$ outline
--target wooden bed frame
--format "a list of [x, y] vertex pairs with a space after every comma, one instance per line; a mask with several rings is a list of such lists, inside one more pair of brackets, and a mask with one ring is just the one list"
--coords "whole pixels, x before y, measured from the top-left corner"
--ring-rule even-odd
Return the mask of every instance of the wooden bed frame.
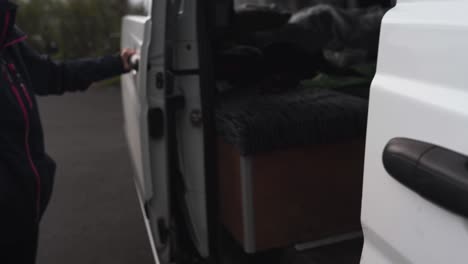
[[219, 203], [222, 222], [226, 229], [243, 248], [248, 253], [283, 247], [301, 243], [320, 240], [361, 230], [360, 217], [364, 155], [364, 140], [358, 140], [336, 144], [317, 145], [243, 157], [235, 146], [225, 143], [224, 139], [218, 138], [219, 152], [218, 166], [219, 186]]

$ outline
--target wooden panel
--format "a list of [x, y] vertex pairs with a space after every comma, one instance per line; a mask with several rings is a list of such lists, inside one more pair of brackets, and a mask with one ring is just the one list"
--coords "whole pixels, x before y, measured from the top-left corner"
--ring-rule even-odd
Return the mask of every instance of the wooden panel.
[[[321, 145], [294, 149], [253, 156], [252, 162], [254, 193], [255, 224], [257, 249], [262, 250], [286, 246], [299, 242], [312, 241], [332, 235], [360, 230], [360, 213], [364, 156], [364, 140], [355, 142], [332, 145]], [[242, 196], [240, 170], [240, 153], [236, 148], [218, 139], [219, 148], [220, 208], [221, 216], [224, 226], [240, 244], [244, 244], [244, 230], [242, 214]]]
[[219, 152], [218, 163], [219, 191], [219, 203], [222, 222], [226, 228], [237, 241], [242, 244], [244, 240], [244, 231], [242, 209], [242, 196], [240, 172], [240, 153], [233, 146], [226, 144], [221, 138], [218, 142], [218, 154]]
[[299, 242], [311, 241], [346, 232], [360, 231], [360, 217], [364, 155], [364, 145], [363, 141], [344, 144], [315, 146], [255, 156], [253, 163], [254, 177], [254, 201], [256, 228], [256, 241], [258, 250], [280, 247]]

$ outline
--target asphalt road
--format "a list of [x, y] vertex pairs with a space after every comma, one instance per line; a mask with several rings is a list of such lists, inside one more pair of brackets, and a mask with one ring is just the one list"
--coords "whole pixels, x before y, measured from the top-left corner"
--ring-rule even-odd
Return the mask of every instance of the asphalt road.
[[133, 173], [122, 128], [122, 112], [119, 88], [95, 88], [85, 93], [71, 94], [59, 97], [48, 97], [39, 99], [44, 126], [48, 151], [58, 164], [54, 193], [50, 205], [42, 222], [38, 258], [38, 264], [149, 264], [153, 264], [149, 243], [137, 199], [132, 177]]

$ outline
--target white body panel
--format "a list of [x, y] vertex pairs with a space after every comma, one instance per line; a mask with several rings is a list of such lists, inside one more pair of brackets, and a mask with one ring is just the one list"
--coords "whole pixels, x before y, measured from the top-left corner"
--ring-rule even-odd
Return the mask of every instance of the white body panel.
[[371, 88], [364, 181], [362, 220], [365, 236], [365, 243], [361, 264], [411, 263], [420, 264], [438, 264], [443, 263], [460, 264], [468, 263], [468, 220], [437, 206], [408, 189], [389, 176], [383, 167], [382, 156], [385, 145], [394, 137], [403, 137], [418, 140], [441, 146], [463, 154], [468, 154], [468, 87], [467, 71], [468, 65], [468, 1], [446, 1], [400, 0], [395, 8], [388, 12], [384, 19], [381, 35], [377, 74]]
[[[131, 156], [135, 171], [135, 181], [143, 215], [146, 216], [144, 205], [153, 199], [153, 181], [150, 155], [148, 155], [150, 148], [150, 142], [147, 118], [149, 106], [147, 98], [147, 72], [149, 45], [148, 39], [151, 37], [151, 18], [142, 16], [129, 16], [124, 18], [122, 26], [122, 30], [123, 34], [121, 46], [136, 49], [140, 55], [140, 69], [138, 72], [134, 71], [123, 76], [121, 80], [122, 84], [122, 95], [125, 123], [124, 128]], [[156, 251], [155, 241], [151, 231], [151, 220], [145, 217], [144, 219], [156, 263], [160, 264]]]
[[[202, 112], [200, 85], [197, 28], [197, 1], [147, 1], [146, 7], [151, 11], [149, 17], [125, 17], [123, 25], [122, 47], [136, 48], [140, 52], [141, 58], [139, 70], [122, 77], [124, 111], [125, 115], [125, 128], [131, 156], [136, 169], [136, 181], [141, 200], [145, 206], [150, 236], [154, 241], [155, 247], [161, 263], [169, 263], [175, 236], [175, 230], [180, 227], [174, 227], [171, 217], [171, 194], [171, 170], [180, 169], [186, 190], [184, 197], [189, 221], [189, 228], [193, 233], [193, 243], [202, 257], [209, 257], [206, 192], [205, 187], [205, 165], [204, 132], [203, 124], [194, 125], [191, 118], [193, 111]], [[152, 139], [149, 134], [148, 115], [150, 109], [160, 109], [164, 117], [164, 136]], [[179, 160], [179, 168], [170, 168], [169, 135], [176, 134]], [[177, 111], [176, 120], [167, 120], [175, 115], [169, 112], [167, 97], [183, 96], [184, 105]], [[168, 242], [161, 239], [160, 225], [162, 220], [168, 232]], [[161, 80], [157, 80], [158, 75], [164, 77], [161, 88]], [[174, 123], [174, 128], [168, 127], [169, 123]]]
[[[202, 104], [200, 80], [199, 72], [200, 68], [197, 29], [197, 1], [181, 1], [177, 9], [178, 10], [174, 25], [172, 62], [172, 66], [174, 71], [174, 78], [175, 88], [184, 96], [185, 106], [178, 111], [176, 122], [177, 137], [179, 158], [179, 168], [183, 178], [186, 187], [185, 202], [187, 206], [190, 228], [193, 232], [193, 239], [195, 246], [202, 257], [207, 257], [209, 254], [209, 248], [207, 218], [206, 183], [204, 128], [202, 123], [197, 125], [192, 122], [192, 115], [194, 111], [198, 113], [202, 113]], [[190, 73], [182, 73], [185, 71]]]
[[196, 109], [201, 110], [199, 81], [199, 77], [195, 75], [175, 78], [178, 85], [179, 83], [185, 97], [185, 108], [181, 110], [176, 121], [177, 127], [177, 135], [179, 147], [179, 155], [180, 169], [186, 186], [185, 201], [195, 237], [193, 238], [196, 246], [200, 254], [205, 257], [209, 255], [208, 246], [208, 235], [206, 202], [205, 179], [204, 146], [204, 140], [203, 127], [194, 126], [191, 122], [191, 111]]

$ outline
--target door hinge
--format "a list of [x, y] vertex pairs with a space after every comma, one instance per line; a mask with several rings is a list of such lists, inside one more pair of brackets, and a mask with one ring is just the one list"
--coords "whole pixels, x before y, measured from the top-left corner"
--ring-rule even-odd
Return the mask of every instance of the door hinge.
[[163, 72], [158, 72], [156, 75], [156, 88], [159, 89], [163, 89], [165, 84], [165, 77]]

